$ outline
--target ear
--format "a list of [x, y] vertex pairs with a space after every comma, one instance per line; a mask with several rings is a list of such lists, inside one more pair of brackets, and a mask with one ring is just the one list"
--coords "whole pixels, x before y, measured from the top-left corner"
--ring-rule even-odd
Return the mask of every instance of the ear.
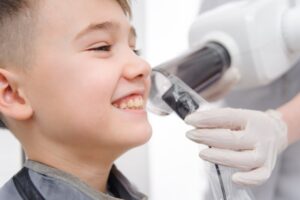
[[32, 117], [33, 113], [33, 110], [31, 106], [25, 97], [24, 93], [20, 87], [19, 86], [19, 75], [17, 74], [4, 69], [0, 69], [0, 112], [5, 116], [12, 119], [19, 120], [26, 120]]

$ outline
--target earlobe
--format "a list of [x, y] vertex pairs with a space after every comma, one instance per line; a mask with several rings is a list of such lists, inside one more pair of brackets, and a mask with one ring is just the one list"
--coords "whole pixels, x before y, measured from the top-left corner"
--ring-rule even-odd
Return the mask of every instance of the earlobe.
[[23, 94], [21, 89], [19, 88], [18, 75], [4, 69], [0, 69], [0, 112], [5, 116], [12, 119], [19, 120], [24, 120], [28, 119], [32, 116], [33, 112], [33, 111], [29, 103], [26, 99], [24, 94]]

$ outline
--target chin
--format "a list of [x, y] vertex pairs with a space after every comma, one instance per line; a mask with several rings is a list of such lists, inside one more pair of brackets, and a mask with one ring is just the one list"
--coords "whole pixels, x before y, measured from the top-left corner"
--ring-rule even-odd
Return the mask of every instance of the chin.
[[[129, 149], [132, 148], [142, 145], [148, 142], [150, 139], [152, 135], [152, 128], [150, 124], [148, 122], [147, 124], [141, 125], [137, 125], [134, 127], [127, 127], [127, 130], [122, 133], [122, 134], [124, 137], [123, 144], [125, 144]], [[122, 142], [121, 140], [120, 142]]]

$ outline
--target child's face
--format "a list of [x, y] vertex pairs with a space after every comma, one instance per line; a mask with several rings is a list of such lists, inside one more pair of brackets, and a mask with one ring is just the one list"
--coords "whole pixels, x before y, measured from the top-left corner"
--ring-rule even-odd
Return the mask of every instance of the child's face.
[[[30, 70], [29, 78], [25, 86], [27, 90], [29, 100], [34, 110], [34, 118], [37, 123], [37, 128], [48, 140], [60, 143], [71, 148], [80, 147], [84, 150], [96, 149], [106, 151], [123, 151], [146, 142], [151, 137], [151, 127], [148, 122], [146, 112], [144, 108], [148, 95], [150, 84], [149, 76], [150, 68], [148, 64], [134, 53], [135, 43], [135, 36], [128, 20], [118, 3], [112, 0], [52, 0], [42, 2], [37, 30], [39, 34], [36, 40], [36, 55], [34, 55], [34, 64]], [[137, 108], [143, 102], [143, 108], [133, 109], [121, 109], [116, 107], [128, 105], [128, 100], [135, 98]], [[115, 105], [117, 100], [127, 96], [125, 100]]]

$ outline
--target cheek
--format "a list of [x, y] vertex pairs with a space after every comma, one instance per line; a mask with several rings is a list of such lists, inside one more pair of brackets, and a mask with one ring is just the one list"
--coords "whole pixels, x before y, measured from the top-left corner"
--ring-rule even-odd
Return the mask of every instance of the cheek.
[[104, 88], [88, 87], [77, 86], [76, 90], [69, 90], [62, 94], [60, 93], [55, 95], [55, 101], [44, 100], [48, 102], [48, 106], [40, 109], [37, 117], [40, 119], [42, 130], [47, 136], [53, 140], [66, 144], [80, 145], [89, 146], [94, 142], [95, 145], [106, 143], [107, 139], [105, 134], [107, 134], [109, 129], [113, 126], [111, 114], [110, 95], [109, 90], [100, 90]]
[[68, 112], [73, 113], [75, 112], [79, 120], [92, 126], [94, 126], [100, 123], [107, 121], [107, 117], [109, 114], [111, 107], [111, 99], [113, 88], [113, 81], [104, 79], [99, 76], [91, 77], [91, 76], [74, 87], [76, 88], [70, 87], [69, 91], [65, 93], [61, 100], [63, 105], [66, 105], [68, 108]]
[[107, 126], [111, 107], [111, 98], [114, 87], [114, 83], [116, 78], [102, 71], [97, 70], [82, 70], [84, 71], [74, 70], [69, 72], [57, 70], [58, 71], [52, 70], [49, 73], [39, 74], [35, 80], [31, 84], [31, 101], [33, 105], [36, 117], [40, 124], [42, 130], [51, 134], [58, 133], [55, 135], [66, 134], [72, 134], [75, 136], [77, 131], [78, 134], [95, 129], [99, 131], [99, 127]]

